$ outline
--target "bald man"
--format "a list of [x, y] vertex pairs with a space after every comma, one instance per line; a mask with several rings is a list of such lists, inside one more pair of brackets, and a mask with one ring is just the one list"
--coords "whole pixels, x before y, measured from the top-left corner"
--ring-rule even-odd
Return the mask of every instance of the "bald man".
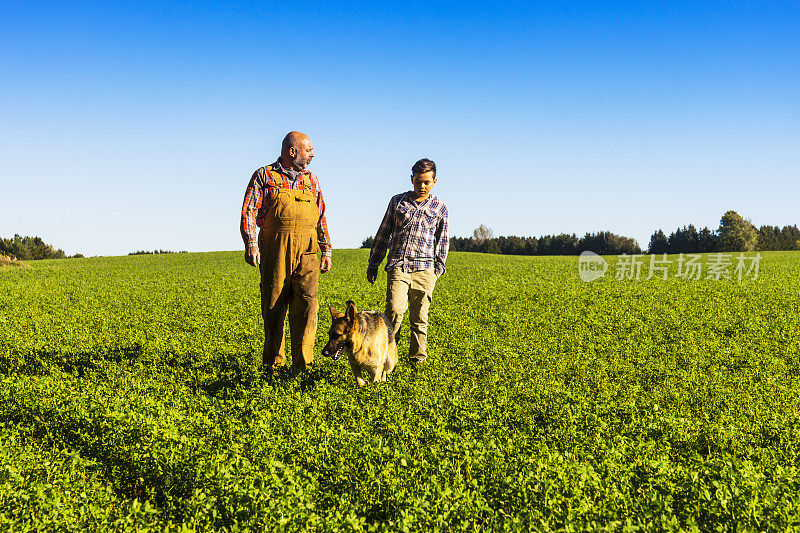
[[[245, 259], [247, 263], [260, 268], [261, 307], [265, 337], [261, 364], [269, 371], [285, 364], [284, 343], [284, 325], [288, 310], [290, 330], [292, 365], [297, 370], [307, 369], [312, 363], [318, 311], [318, 272], [327, 272], [332, 268], [331, 247], [325, 215], [325, 206], [318, 179], [306, 168], [314, 157], [312, 143], [307, 135], [291, 131], [283, 140], [280, 157], [275, 163], [260, 168], [254, 172], [247, 187], [242, 208], [241, 231], [245, 246]], [[317, 259], [317, 250], [322, 250], [321, 265]]]

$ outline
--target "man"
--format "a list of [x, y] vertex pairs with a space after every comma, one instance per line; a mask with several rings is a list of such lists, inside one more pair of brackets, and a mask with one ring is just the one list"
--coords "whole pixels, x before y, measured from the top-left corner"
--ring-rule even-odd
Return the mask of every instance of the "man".
[[[245, 259], [248, 264], [260, 267], [261, 306], [265, 336], [262, 363], [269, 371], [284, 364], [284, 324], [288, 310], [290, 329], [292, 366], [299, 371], [312, 365], [318, 314], [318, 272], [327, 272], [332, 268], [331, 246], [325, 215], [325, 205], [317, 177], [306, 169], [314, 156], [312, 143], [307, 135], [294, 131], [284, 137], [280, 156], [276, 162], [255, 171], [247, 187], [242, 208], [241, 231], [246, 250]], [[316, 252], [322, 250], [322, 262], [318, 264]]]

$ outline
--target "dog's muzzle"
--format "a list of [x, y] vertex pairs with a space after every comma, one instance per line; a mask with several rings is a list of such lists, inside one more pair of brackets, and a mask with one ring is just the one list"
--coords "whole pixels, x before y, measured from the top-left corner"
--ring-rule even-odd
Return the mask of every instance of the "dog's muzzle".
[[334, 361], [338, 361], [342, 356], [347, 346], [343, 345], [334, 351], [323, 350], [322, 355], [324, 356], [331, 357]]

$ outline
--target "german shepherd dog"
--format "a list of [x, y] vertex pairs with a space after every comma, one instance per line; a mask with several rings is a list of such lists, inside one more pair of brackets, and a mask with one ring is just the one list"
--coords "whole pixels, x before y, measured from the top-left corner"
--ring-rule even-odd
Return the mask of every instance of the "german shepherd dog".
[[398, 360], [396, 344], [391, 324], [384, 314], [374, 310], [358, 312], [353, 301], [348, 301], [344, 315], [329, 305], [332, 321], [329, 331], [329, 340], [322, 351], [322, 355], [330, 357], [336, 362], [346, 351], [353, 374], [359, 387], [365, 386], [367, 382], [386, 381], [386, 375], [394, 369]]

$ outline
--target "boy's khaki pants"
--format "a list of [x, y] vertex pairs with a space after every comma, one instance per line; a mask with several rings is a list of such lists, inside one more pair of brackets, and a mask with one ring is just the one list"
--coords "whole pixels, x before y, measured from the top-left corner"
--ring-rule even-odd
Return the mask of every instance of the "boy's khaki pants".
[[427, 357], [427, 339], [428, 313], [437, 277], [432, 266], [430, 269], [414, 272], [404, 272], [399, 268], [394, 268], [387, 272], [387, 297], [385, 313], [394, 328], [394, 334], [396, 339], [399, 332], [405, 312], [410, 308], [410, 325], [411, 333], [409, 353], [409, 359], [418, 362], [424, 361]]

